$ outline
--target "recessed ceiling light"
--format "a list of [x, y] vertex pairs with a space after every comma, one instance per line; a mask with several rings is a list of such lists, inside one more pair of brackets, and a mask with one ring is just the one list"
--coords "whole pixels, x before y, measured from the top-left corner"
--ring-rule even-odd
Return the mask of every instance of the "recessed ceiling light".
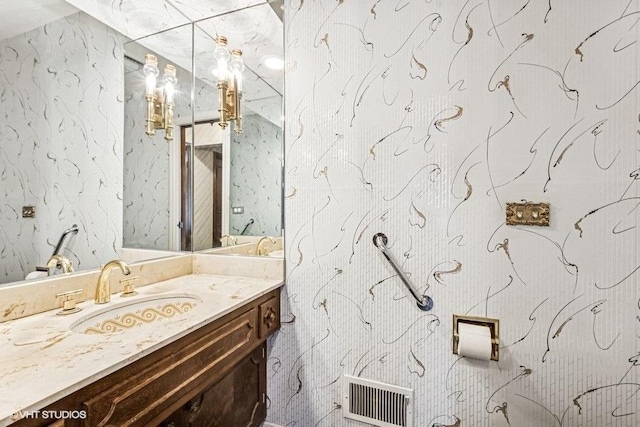
[[267, 55], [262, 58], [261, 61], [267, 68], [275, 70], [280, 70], [284, 69], [284, 61], [282, 57], [275, 55]]

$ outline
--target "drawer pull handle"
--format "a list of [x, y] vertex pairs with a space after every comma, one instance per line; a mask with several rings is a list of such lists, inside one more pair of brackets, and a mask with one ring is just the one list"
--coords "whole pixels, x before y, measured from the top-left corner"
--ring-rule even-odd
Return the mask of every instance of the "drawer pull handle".
[[195, 401], [191, 403], [189, 408], [188, 411], [192, 413], [199, 411], [200, 407], [200, 402], [196, 401]]
[[274, 323], [276, 318], [276, 314], [273, 308], [269, 307], [264, 317], [264, 322], [269, 328]]

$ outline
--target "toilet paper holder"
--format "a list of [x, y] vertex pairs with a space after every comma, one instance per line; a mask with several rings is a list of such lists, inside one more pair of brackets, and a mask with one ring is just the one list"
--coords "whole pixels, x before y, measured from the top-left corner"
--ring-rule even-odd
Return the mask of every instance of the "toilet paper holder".
[[484, 326], [489, 328], [491, 336], [491, 355], [490, 360], [499, 361], [499, 319], [471, 316], [463, 316], [453, 314], [453, 354], [459, 354], [459, 341], [460, 337], [458, 328], [460, 323], [465, 323], [480, 326]]

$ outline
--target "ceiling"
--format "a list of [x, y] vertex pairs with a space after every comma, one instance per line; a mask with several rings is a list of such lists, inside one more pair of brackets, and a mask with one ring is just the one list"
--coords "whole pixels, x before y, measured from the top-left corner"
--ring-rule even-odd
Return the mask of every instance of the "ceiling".
[[[192, 22], [197, 22], [195, 50], [196, 58], [205, 58], [213, 49], [213, 39], [218, 35], [225, 35], [229, 42], [229, 47], [243, 49], [246, 66], [264, 79], [281, 94], [282, 92], [282, 71], [274, 72], [263, 67], [259, 59], [267, 55], [274, 54], [283, 55], [283, 34], [281, 18], [273, 11], [280, 9], [270, 5], [268, 0], [122, 0], [118, 1], [92, 0], [67, 0], [72, 5], [134, 40], [153, 49], [159, 54], [190, 70], [190, 58], [191, 32], [190, 27], [176, 28]], [[282, 5], [282, 0], [275, 2]], [[165, 34], [158, 34], [170, 29]]]
[[0, 9], [0, 17], [2, 21], [0, 28], [0, 40], [4, 40], [26, 32], [46, 24], [77, 12], [79, 10], [63, 0], [26, 0], [12, 1], [4, 0]]
[[[247, 69], [244, 73], [244, 105], [246, 114], [253, 111], [280, 125], [282, 112], [281, 99], [284, 83], [283, 71], [267, 69], [260, 60], [268, 55], [283, 56], [283, 26], [280, 16], [276, 11], [281, 10], [282, 1], [252, 0], [121, 0], [117, 2], [101, 0], [66, 0], [79, 9], [127, 36], [150, 51], [187, 70], [192, 69], [192, 36], [194, 41], [194, 52], [196, 60], [195, 74], [197, 78], [215, 87], [215, 78], [211, 72], [215, 66], [212, 52], [215, 46], [214, 38], [218, 35], [226, 36], [230, 49], [241, 48]], [[127, 54], [141, 51], [136, 47], [125, 47]], [[132, 56], [141, 63], [144, 57]], [[193, 36], [191, 22], [196, 22]]]
[[266, 0], [120, 0], [116, 1], [104, 0], [66, 0], [72, 5], [131, 38], [136, 39], [201, 19], [229, 12], [257, 4], [266, 3]]

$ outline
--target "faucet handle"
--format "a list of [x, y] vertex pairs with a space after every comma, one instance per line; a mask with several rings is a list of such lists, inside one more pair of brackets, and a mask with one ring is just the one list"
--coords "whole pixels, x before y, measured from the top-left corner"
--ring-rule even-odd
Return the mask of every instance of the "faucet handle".
[[62, 310], [55, 314], [58, 315], [66, 315], [75, 313], [80, 311], [82, 309], [78, 307], [77, 308], [76, 303], [75, 296], [82, 294], [83, 290], [81, 289], [65, 292], [58, 294], [56, 294], [56, 298], [64, 298], [62, 306]]
[[54, 255], [47, 261], [48, 275], [49, 275], [58, 268], [61, 268], [63, 273], [70, 273], [74, 271], [71, 261], [66, 257], [58, 254], [59, 255]]
[[229, 242], [230, 242], [234, 245], [237, 245], [237, 238], [229, 235], [228, 234], [224, 234], [226, 235], [221, 236], [219, 240], [221, 244], [226, 240], [227, 245], [225, 246], [229, 246]]
[[128, 297], [133, 296], [138, 294], [138, 292], [134, 290], [133, 283], [133, 282], [139, 278], [139, 276], [134, 276], [132, 277], [126, 277], [120, 280], [119, 282], [124, 285], [124, 289], [120, 296], [123, 297]]

